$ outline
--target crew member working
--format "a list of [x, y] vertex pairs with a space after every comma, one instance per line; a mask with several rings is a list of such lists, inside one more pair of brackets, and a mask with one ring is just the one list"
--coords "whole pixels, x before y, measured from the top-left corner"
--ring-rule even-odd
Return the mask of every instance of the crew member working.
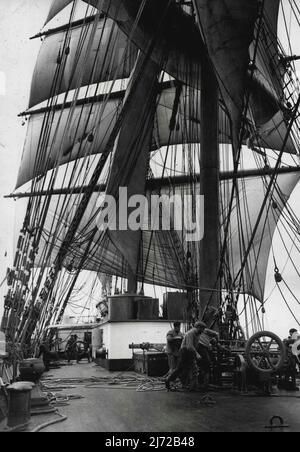
[[299, 391], [297, 384], [297, 367], [300, 368], [300, 335], [296, 329], [291, 329], [289, 332], [289, 337], [283, 341], [286, 347], [287, 355], [287, 363], [285, 367], [284, 374], [284, 378], [279, 383], [279, 388], [286, 389], [294, 391]]
[[200, 360], [201, 358], [197, 350], [199, 343], [200, 335], [204, 332], [206, 328], [206, 324], [202, 322], [197, 322], [195, 325], [185, 336], [182, 343], [179, 354], [178, 363], [176, 369], [170, 374], [166, 380], [166, 386], [169, 391], [171, 388], [170, 383], [174, 381], [180, 376], [182, 383], [186, 383], [190, 391], [195, 391], [198, 387], [198, 371], [197, 360]]
[[169, 370], [169, 374], [170, 374], [177, 368], [179, 357], [180, 350], [184, 337], [183, 333], [181, 333], [181, 323], [179, 322], [175, 322], [174, 325], [174, 329], [168, 332], [167, 337], [167, 343], [166, 352], [168, 356]]
[[212, 365], [212, 359], [211, 352], [212, 354], [213, 345], [219, 349], [222, 349], [223, 351], [227, 351], [226, 349], [220, 346], [218, 342], [219, 336], [214, 330], [205, 329], [200, 336], [198, 345], [197, 350], [201, 357], [201, 361], [200, 366], [202, 371], [203, 377], [203, 384], [205, 389], [209, 386], [211, 365]]

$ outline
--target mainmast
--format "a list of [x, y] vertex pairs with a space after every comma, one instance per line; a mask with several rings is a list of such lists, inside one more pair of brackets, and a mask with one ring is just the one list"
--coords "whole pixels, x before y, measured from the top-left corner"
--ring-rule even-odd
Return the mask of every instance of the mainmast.
[[[201, 147], [200, 170], [200, 192], [203, 197], [204, 203], [204, 227], [203, 236], [200, 246], [200, 265], [199, 274], [200, 296], [199, 314], [200, 318], [204, 318], [208, 308], [214, 308], [219, 310], [220, 304], [220, 194], [220, 166], [219, 143], [219, 87], [217, 78], [211, 61], [208, 52], [202, 52], [201, 73]], [[195, 0], [191, 4], [193, 13], [200, 27], [200, 19], [199, 6]]]
[[219, 123], [218, 119], [219, 105], [219, 94], [218, 83], [213, 69], [211, 63], [207, 57], [207, 62], [202, 64], [202, 70], [201, 113], [201, 168], [200, 176], [201, 194], [204, 198], [204, 235], [200, 247], [200, 285], [201, 289], [200, 304], [200, 315], [204, 315], [208, 306], [219, 309], [220, 305], [220, 283], [219, 279], [220, 261], [220, 211], [219, 195], [220, 173], [219, 144]]
[[259, 2], [255, 0], [245, 0], [242, 5], [235, 0], [225, 0], [221, 2], [212, 2], [208, 0], [193, 0], [198, 22], [207, 51], [207, 56], [202, 58], [201, 66], [201, 191], [205, 201], [204, 238], [201, 243], [200, 260], [200, 287], [209, 291], [201, 295], [201, 308], [203, 316], [206, 307], [210, 306], [218, 309], [220, 305], [220, 278], [221, 274], [220, 261], [220, 233], [219, 178], [220, 169], [219, 150], [219, 130], [218, 119], [219, 97], [223, 100], [230, 119], [231, 129], [231, 137], [234, 161], [236, 165], [239, 159], [240, 135], [245, 107], [245, 97], [247, 73], [249, 69], [249, 48], [253, 40], [256, 23], [259, 11]]

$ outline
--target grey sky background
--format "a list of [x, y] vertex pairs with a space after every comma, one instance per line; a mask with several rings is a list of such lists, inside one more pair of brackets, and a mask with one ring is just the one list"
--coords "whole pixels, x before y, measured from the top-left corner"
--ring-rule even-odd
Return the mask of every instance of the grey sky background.
[[[0, 0], [0, 32], [1, 36], [0, 57], [0, 284], [4, 277], [7, 267], [12, 265], [15, 230], [15, 220], [16, 210], [22, 209], [20, 203], [2, 198], [6, 194], [11, 193], [14, 189], [24, 141], [26, 133], [26, 126], [22, 128], [22, 119], [17, 117], [18, 113], [25, 110], [27, 106], [32, 75], [36, 59], [41, 43], [39, 39], [30, 41], [29, 37], [40, 31], [45, 20], [52, 0]], [[274, 280], [274, 263], [270, 261], [266, 287], [266, 312], [265, 325], [267, 329], [272, 330], [284, 338], [289, 328], [297, 326], [284, 303], [277, 289], [273, 290], [275, 285]], [[285, 268], [284, 275], [300, 301], [300, 280], [292, 266], [289, 264]], [[282, 267], [286, 264], [287, 256], [281, 244], [277, 233], [274, 242], [277, 260]], [[300, 41], [299, 30], [292, 21], [290, 25], [294, 53], [300, 54]], [[292, 196], [291, 205], [296, 213], [300, 218], [300, 206], [299, 202], [300, 188], [298, 187]], [[300, 322], [300, 305], [289, 294], [288, 301]], [[0, 289], [0, 315], [2, 315], [3, 305], [3, 297], [7, 291], [5, 286]], [[300, 270], [300, 255], [293, 249], [292, 256]], [[4, 93], [3, 77], [6, 81], [6, 88]], [[290, 250], [291, 242], [287, 244]], [[280, 27], [283, 31], [282, 20]]]

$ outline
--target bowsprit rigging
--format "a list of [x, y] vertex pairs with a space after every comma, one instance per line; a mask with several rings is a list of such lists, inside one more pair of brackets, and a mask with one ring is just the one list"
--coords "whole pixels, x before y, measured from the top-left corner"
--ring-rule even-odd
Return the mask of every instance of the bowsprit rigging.
[[[278, 17], [286, 24], [286, 5], [278, 0], [218, 0], [211, 9], [207, 0], [180, 1], [172, 0], [93, 0], [78, 8], [77, 2], [55, 0], [44, 28], [37, 36], [43, 40], [33, 76], [28, 110], [21, 114], [29, 121], [16, 190], [11, 197], [27, 200], [27, 210], [17, 245], [15, 260], [7, 276], [9, 286], [1, 327], [10, 345], [14, 361], [33, 355], [51, 327], [61, 322], [83, 271], [93, 272], [121, 282], [130, 296], [137, 297], [139, 288], [143, 297], [146, 285], [181, 291], [188, 301], [184, 319], [188, 325], [200, 318], [219, 332], [223, 340], [244, 342], [253, 334], [260, 333], [247, 347], [248, 364], [270, 373], [282, 364], [281, 346], [277, 338], [264, 332], [267, 298], [265, 291], [270, 250], [276, 260], [273, 239], [278, 232], [284, 244], [286, 236], [299, 252], [299, 220], [289, 204], [289, 199], [299, 181], [299, 117], [300, 91], [296, 71], [298, 58], [289, 39], [287, 46], [279, 41]], [[178, 197], [184, 209], [173, 208], [170, 214], [170, 228], [166, 230], [136, 229], [99, 230], [98, 220], [108, 198], [113, 197], [119, 210], [125, 201], [118, 197], [123, 186], [130, 197]], [[193, 221], [183, 222], [187, 212], [195, 214], [197, 195], [204, 196], [204, 240], [187, 241]], [[276, 266], [275, 282], [288, 308], [292, 312], [287, 296], [295, 297], [287, 281], [277, 276], [285, 270]], [[264, 350], [279, 346], [278, 361], [265, 359]], [[296, 3], [290, 0], [289, 12], [299, 26], [300, 13]], [[64, 16], [70, 10], [68, 21], [59, 27], [51, 27], [51, 19]], [[151, 203], [138, 214], [142, 224], [154, 210]], [[132, 205], [126, 213], [126, 221], [134, 213]], [[182, 229], [175, 227], [181, 219]], [[282, 282], [289, 293], [283, 293]], [[261, 336], [264, 346], [259, 351]]]

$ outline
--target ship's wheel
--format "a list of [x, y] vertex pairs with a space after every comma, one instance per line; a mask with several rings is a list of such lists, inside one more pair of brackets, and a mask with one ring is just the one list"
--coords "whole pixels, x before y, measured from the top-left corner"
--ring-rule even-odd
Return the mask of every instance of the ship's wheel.
[[270, 332], [263, 331], [258, 333], [251, 337], [246, 346], [246, 360], [249, 366], [256, 371], [265, 374], [274, 374], [280, 371], [285, 364], [286, 356], [285, 346], [279, 337]]

